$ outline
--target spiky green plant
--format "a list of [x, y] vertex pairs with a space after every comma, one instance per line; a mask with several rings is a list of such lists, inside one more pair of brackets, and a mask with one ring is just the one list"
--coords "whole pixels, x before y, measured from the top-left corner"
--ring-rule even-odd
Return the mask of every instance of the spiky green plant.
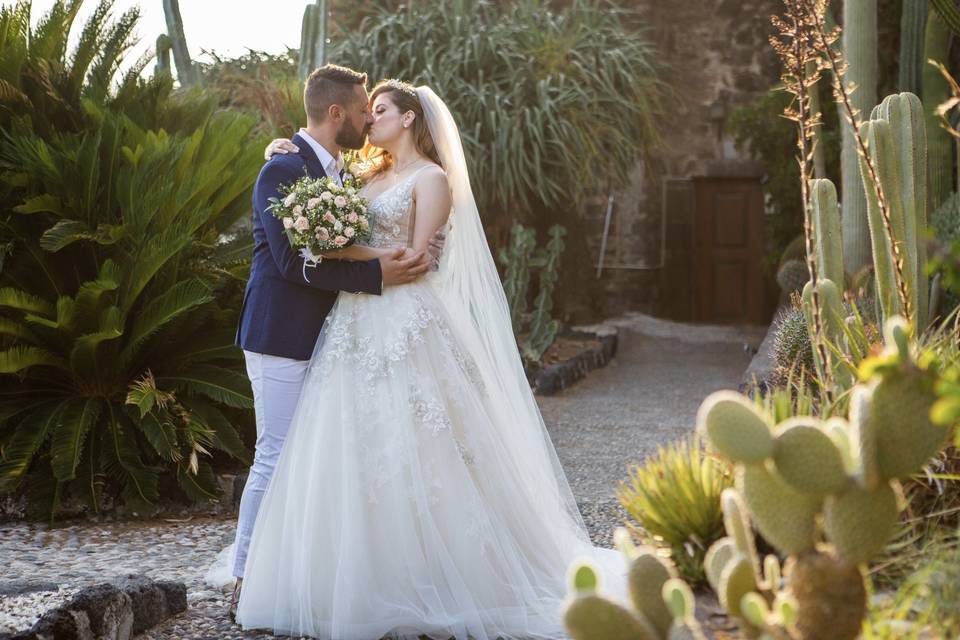
[[227, 242], [223, 232], [247, 210], [249, 190], [258, 169], [261, 141], [250, 139], [253, 119], [236, 113], [218, 112], [212, 99], [173, 96], [167, 74], [145, 82], [139, 75], [147, 60], [141, 60], [114, 92], [109, 88], [136, 25], [135, 9], [111, 24], [108, 0], [98, 6], [69, 56], [66, 45], [79, 3], [60, 2], [31, 29], [28, 2], [0, 9], [0, 79], [18, 99], [0, 114], [4, 133], [0, 146], [1, 245], [10, 245], [0, 277], [0, 491], [27, 489], [35, 515], [52, 519], [65, 498], [77, 497], [97, 510], [105, 490], [119, 486], [125, 499], [136, 504], [156, 501], [160, 474], [173, 475], [186, 495], [197, 500], [215, 497], [216, 487], [206, 455], [217, 448], [245, 462], [248, 456], [233, 425], [234, 411], [252, 404], [239, 350], [232, 345], [237, 305], [249, 244]]
[[[636, 14], [618, 3], [594, 0], [573, 3], [562, 11], [545, 10], [541, 1], [517, 0], [504, 4], [483, 0], [471, 3], [410, 3], [402, 10], [382, 6], [364, 20], [357, 31], [333, 43], [330, 58], [366, 72], [373, 78], [394, 77], [432, 86], [446, 102], [460, 125], [475, 194], [482, 215], [517, 219], [539, 213], [542, 220], [555, 221], [595, 191], [597, 180], [624, 185], [638, 158], [654, 148], [664, 89], [658, 77], [654, 51], [642, 29], [629, 29], [622, 23]], [[592, 179], [583, 181], [583, 167], [589, 165]]]
[[[499, 253], [499, 259], [504, 268], [503, 284], [511, 314], [512, 323], [522, 357], [529, 364], [539, 363], [544, 353], [553, 343], [559, 329], [559, 322], [552, 317], [554, 287], [557, 281], [561, 258], [564, 248], [563, 237], [567, 232], [561, 225], [555, 225], [548, 230], [550, 239], [544, 248], [536, 248], [536, 230], [516, 223], [512, 228], [509, 245]], [[539, 275], [538, 291], [532, 311], [528, 311], [531, 276], [535, 273]]]
[[704, 453], [698, 438], [686, 438], [658, 448], [656, 454], [629, 468], [629, 479], [621, 482], [616, 496], [632, 520], [628, 526], [648, 545], [667, 548], [684, 578], [693, 584], [699, 584], [704, 580], [703, 559], [707, 548], [723, 534], [723, 522], [719, 496], [725, 488], [732, 486], [732, 474], [725, 463]]
[[326, 60], [328, 7], [327, 0], [319, 0], [305, 7], [302, 21], [301, 44], [299, 54], [298, 74], [301, 82], [315, 69], [325, 64]]
[[815, 372], [814, 355], [806, 319], [803, 310], [795, 306], [791, 306], [782, 310], [774, 321], [776, 327], [771, 356], [774, 364], [774, 377], [772, 381], [775, 386], [783, 386], [791, 375], [797, 376], [804, 374], [810, 375]]
[[[931, 211], [937, 209], [953, 190], [954, 151], [952, 138], [946, 130], [940, 126], [940, 117], [936, 109], [950, 97], [950, 84], [934, 64], [924, 64], [922, 74], [922, 98], [927, 126], [930, 207]], [[934, 9], [929, 11], [925, 36], [924, 60], [945, 64], [949, 64], [949, 53], [951, 38], [951, 33], [940, 12]]]

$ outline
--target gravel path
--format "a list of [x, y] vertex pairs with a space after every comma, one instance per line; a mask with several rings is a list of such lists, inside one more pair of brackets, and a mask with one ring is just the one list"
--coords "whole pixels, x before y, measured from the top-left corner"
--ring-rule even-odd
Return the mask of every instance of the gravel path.
[[[750, 358], [743, 344], [757, 348], [765, 329], [691, 326], [664, 322], [641, 315], [631, 315], [610, 322], [620, 328], [620, 347], [613, 362], [559, 395], [539, 399], [544, 418], [595, 543], [610, 547], [612, 531], [624, 518], [613, 494], [629, 463], [640, 461], [662, 444], [690, 432], [701, 399], [713, 389], [735, 388]], [[243, 633], [229, 622], [225, 612], [227, 595], [205, 588], [201, 576], [218, 551], [233, 539], [234, 517], [197, 516], [178, 520], [83, 523], [52, 529], [41, 525], [20, 523], [0, 525], [0, 558], [5, 566], [0, 583], [0, 632], [23, 626], [36, 609], [67, 598], [77, 588], [133, 573], [186, 582], [189, 606], [188, 611], [138, 637], [158, 640], [256, 638], [267, 634]], [[5, 589], [26, 583], [52, 583], [60, 586], [60, 593], [43, 592], [4, 597]]]

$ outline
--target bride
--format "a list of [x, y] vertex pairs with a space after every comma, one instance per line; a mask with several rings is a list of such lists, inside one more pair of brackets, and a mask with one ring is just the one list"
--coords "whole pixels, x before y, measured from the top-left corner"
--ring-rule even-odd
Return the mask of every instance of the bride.
[[236, 618], [244, 628], [268, 628], [276, 633], [338, 639], [427, 636], [438, 639], [551, 638], [563, 636], [562, 615], [567, 566], [578, 556], [592, 556], [609, 576], [611, 591], [622, 591], [622, 562], [615, 552], [592, 546], [524, 375], [511, 326], [508, 306], [484, 234], [470, 185], [459, 133], [448, 108], [431, 89], [392, 80], [380, 83], [372, 93], [369, 144], [378, 148], [363, 191], [374, 221], [370, 247], [355, 246], [327, 255], [324, 259], [367, 259], [401, 247], [422, 252], [437, 228], [449, 227], [439, 270], [409, 285], [386, 288], [381, 296], [341, 294], [321, 332], [278, 466], [263, 500], [252, 537]]

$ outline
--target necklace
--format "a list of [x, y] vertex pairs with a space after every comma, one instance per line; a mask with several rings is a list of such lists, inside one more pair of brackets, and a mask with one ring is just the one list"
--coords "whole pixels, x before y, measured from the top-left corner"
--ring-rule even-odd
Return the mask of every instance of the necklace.
[[401, 168], [398, 164], [394, 164], [393, 171], [395, 177], [399, 178], [400, 173], [410, 167], [417, 163], [420, 159], [419, 157], [415, 157]]

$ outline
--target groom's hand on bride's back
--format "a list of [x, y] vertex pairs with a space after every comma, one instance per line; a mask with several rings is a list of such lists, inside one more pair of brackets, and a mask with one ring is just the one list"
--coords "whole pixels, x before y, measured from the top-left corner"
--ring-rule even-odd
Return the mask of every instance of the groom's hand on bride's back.
[[384, 287], [409, 283], [415, 280], [428, 270], [432, 261], [430, 255], [424, 252], [411, 252], [405, 249], [398, 249], [392, 253], [379, 258]]

